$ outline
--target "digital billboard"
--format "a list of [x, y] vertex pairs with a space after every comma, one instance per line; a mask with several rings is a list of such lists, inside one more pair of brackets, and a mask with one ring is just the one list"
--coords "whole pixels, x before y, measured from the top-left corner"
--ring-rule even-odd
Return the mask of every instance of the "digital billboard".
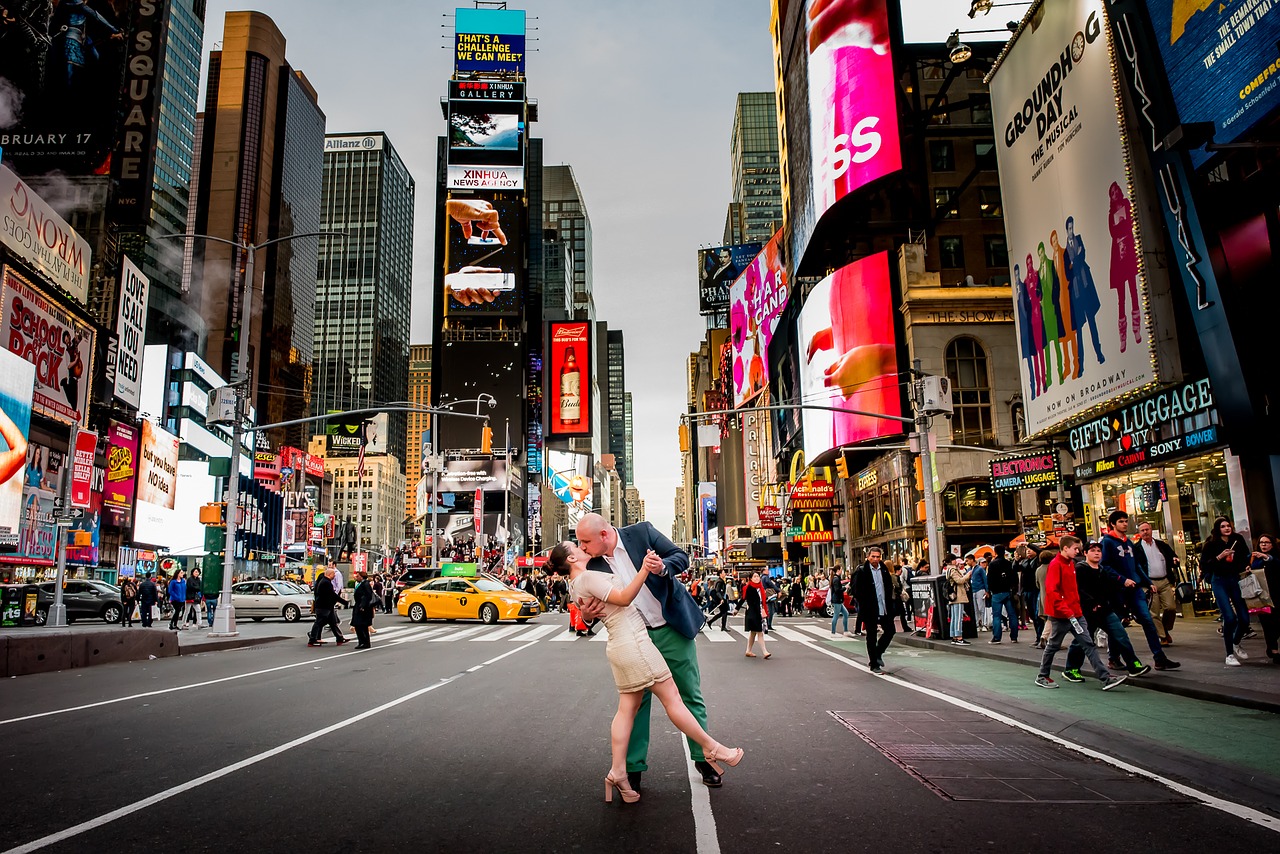
[[447, 187], [480, 190], [518, 190], [524, 187], [523, 171], [526, 143], [525, 88], [523, 83], [498, 81], [450, 81]]
[[0, 452], [0, 545], [13, 546], [18, 544], [19, 522], [23, 507], [23, 486], [30, 427], [32, 399], [35, 377], [35, 366], [7, 350], [0, 349], [0, 437], [3, 441]]
[[550, 440], [572, 437], [587, 437], [591, 435], [592, 390], [593, 384], [592, 369], [591, 322], [550, 322], [545, 337], [548, 355], [545, 361], [546, 376], [544, 381], [546, 414], [545, 423], [545, 439]]
[[746, 267], [730, 288], [729, 324], [733, 357], [732, 370], [735, 408], [744, 405], [768, 386], [768, 347], [788, 298], [785, 265], [781, 256], [782, 231], [778, 231]]
[[704, 315], [725, 311], [728, 307], [730, 287], [763, 248], [758, 242], [738, 245], [702, 249], [698, 251], [700, 313]]
[[108, 448], [103, 500], [103, 508], [108, 523], [119, 528], [132, 526], [133, 508], [136, 485], [139, 432], [134, 426], [112, 421], [108, 431]]
[[438, 480], [440, 492], [460, 492], [478, 489], [485, 491], [502, 491], [507, 488], [509, 481], [509, 474], [504, 458], [490, 460], [447, 460]]
[[483, 193], [465, 195], [451, 194], [445, 208], [446, 249], [444, 261], [444, 307], [446, 315], [514, 315], [518, 313], [525, 279], [523, 235], [525, 208], [520, 193]]
[[[92, 485], [88, 505], [81, 516], [75, 518], [67, 532], [66, 560], [70, 564], [94, 567], [98, 566], [103, 499], [102, 484], [103, 469], [93, 468]], [[76, 545], [76, 533], [89, 534], [87, 543]]]
[[989, 85], [999, 138], [996, 148], [1011, 269], [1025, 417], [1029, 435], [1042, 435], [1157, 380], [1157, 372], [1139, 222], [1122, 139], [1110, 33], [1104, 21], [1104, 0], [1057, 0], [1042, 5], [1043, 17], [1037, 28], [1024, 27], [993, 72]]
[[[387, 413], [377, 413], [359, 425], [326, 424], [326, 457], [357, 457], [362, 446], [366, 455], [387, 454], [387, 439], [389, 431], [389, 417]], [[286, 462], [280, 464], [292, 468]]]
[[61, 470], [65, 460], [63, 453], [33, 442], [27, 446], [25, 480], [22, 490], [23, 507], [19, 530], [18, 554], [27, 559], [51, 565], [56, 556], [56, 527], [54, 515], [61, 482]]
[[173, 524], [179, 456], [179, 438], [144, 419], [141, 426], [134, 523], [134, 541], [158, 545], [168, 543], [166, 529]]
[[43, 199], [13, 172], [6, 167], [0, 165], [0, 216], [3, 226], [0, 230], [0, 241], [34, 269], [65, 290], [83, 306], [87, 301], [92, 252], [88, 243]]
[[[520, 346], [516, 342], [454, 341], [440, 345], [440, 381], [433, 386], [432, 393], [438, 405], [479, 398], [481, 394], [491, 395], [496, 402], [495, 406], [467, 404], [455, 408], [457, 412], [485, 415], [493, 432], [493, 453], [501, 456], [508, 427], [513, 458], [518, 458], [524, 443], [524, 376]], [[483, 422], [473, 418], [438, 416], [440, 426], [439, 451], [480, 449]]]
[[79, 423], [83, 425], [86, 417], [93, 373], [95, 331], [88, 324], [81, 321], [6, 265], [0, 274], [0, 337], [9, 351], [19, 355], [36, 366], [35, 390], [33, 397], [33, 409], [40, 414], [66, 424]]
[[525, 59], [526, 12], [522, 10], [459, 8], [455, 11], [455, 48], [454, 67], [456, 72], [470, 73], [523, 75], [525, 71]]
[[[889, 254], [883, 251], [845, 266], [823, 279], [808, 295], [798, 317], [799, 368], [801, 396], [805, 403], [894, 416], [902, 415]], [[903, 423], [874, 417], [806, 408], [802, 412], [804, 454], [811, 464], [831, 449], [903, 432]]]
[[[1181, 123], [1212, 122], [1215, 143], [1230, 143], [1273, 114], [1280, 102], [1280, 18], [1270, 0], [1246, 0], [1231, 3], [1177, 0], [1145, 0]], [[1190, 154], [1197, 166], [1212, 155], [1200, 148]]]
[[150, 281], [128, 257], [124, 256], [122, 262], [117, 326], [118, 346], [115, 366], [114, 393], [116, 398], [136, 409], [140, 404], [141, 380]]

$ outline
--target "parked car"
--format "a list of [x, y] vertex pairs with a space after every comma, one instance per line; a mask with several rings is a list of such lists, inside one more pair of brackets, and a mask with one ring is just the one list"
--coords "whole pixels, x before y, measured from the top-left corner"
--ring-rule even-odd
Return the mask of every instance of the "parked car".
[[[108, 623], [119, 623], [123, 608], [119, 588], [101, 581], [73, 579], [64, 582], [63, 598], [68, 624], [78, 619], [99, 618]], [[37, 625], [46, 625], [49, 611], [55, 600], [55, 582], [45, 582], [38, 585], [37, 609], [35, 617]]]
[[313, 595], [289, 581], [260, 580], [239, 583], [232, 586], [232, 603], [238, 617], [248, 617], [257, 623], [269, 617], [281, 617], [288, 622], [298, 622], [304, 614], [311, 614], [313, 606]]
[[397, 604], [403, 591], [417, 586], [440, 575], [439, 567], [418, 566], [407, 568], [401, 576], [396, 580], [393, 598], [393, 604]]
[[[806, 593], [803, 607], [810, 612], [820, 612], [823, 616], [830, 618], [834, 616], [833, 609], [826, 601], [827, 593], [827, 588], [809, 588]], [[851, 596], [846, 588], [844, 595], [845, 607], [853, 614], [854, 607]]]

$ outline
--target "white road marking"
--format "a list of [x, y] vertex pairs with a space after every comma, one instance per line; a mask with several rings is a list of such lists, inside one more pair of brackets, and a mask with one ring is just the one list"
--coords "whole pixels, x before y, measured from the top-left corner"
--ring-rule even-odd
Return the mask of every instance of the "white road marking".
[[524, 634], [515, 636], [508, 639], [513, 642], [522, 642], [538, 640], [562, 627], [556, 625], [542, 624], [534, 627]]
[[[1204, 792], [1104, 753], [1072, 742], [1055, 734], [1042, 730], [998, 712], [891, 675], [882, 675], [877, 677], [913, 691], [939, 700], [962, 709], [980, 714], [999, 722], [1037, 736], [1090, 758], [1104, 762], [1123, 771], [1151, 780], [1208, 807], [1276, 832], [1280, 834], [1280, 818]], [[803, 645], [847, 665], [870, 675], [869, 666], [850, 660], [835, 650], [805, 640]]]
[[603, 622], [598, 622], [593, 628], [595, 636], [590, 639], [592, 642], [603, 641], [607, 641], [608, 637], [608, 632], [607, 628]]
[[[8, 850], [3, 854], [27, 854], [80, 835], [251, 766], [396, 707], [463, 678], [465, 674], [455, 674], [371, 709], [235, 763], [229, 765], [97, 817]], [[467, 671], [473, 672], [529, 648], [532, 644], [526, 644], [495, 657]]]
[[718, 643], [737, 643], [738, 639], [734, 637], [731, 631], [722, 631], [718, 628], [709, 630], [706, 634], [709, 642]]
[[686, 737], [677, 730], [675, 734], [679, 739], [686, 759], [691, 796], [691, 807], [695, 823], [695, 842], [697, 854], [720, 854], [716, 824], [711, 805], [708, 787], [703, 784], [701, 774], [694, 765]]
[[575, 634], [572, 630], [567, 627], [565, 629], [549, 639], [552, 642], [568, 642], [578, 640], [579, 636]]
[[397, 645], [407, 643], [416, 642], [428, 638], [438, 636], [449, 630], [445, 628], [428, 628], [426, 629], [417, 629], [408, 634], [400, 636], [391, 640], [387, 645]]
[[453, 642], [472, 635], [477, 634], [487, 629], [487, 626], [482, 626], [465, 629], [443, 636], [433, 638], [428, 642]]
[[518, 624], [509, 626], [501, 627], [482, 636], [470, 638], [471, 642], [493, 642], [523, 629], [524, 627]]
[[769, 636], [772, 641], [775, 634], [780, 638], [789, 641], [803, 642], [809, 639], [790, 628], [779, 626], [775, 626]]

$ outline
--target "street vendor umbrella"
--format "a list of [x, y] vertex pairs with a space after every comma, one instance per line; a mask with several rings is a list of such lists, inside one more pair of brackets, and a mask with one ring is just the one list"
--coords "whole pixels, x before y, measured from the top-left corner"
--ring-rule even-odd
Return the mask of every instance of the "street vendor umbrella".
[[995, 556], [996, 552], [992, 546], [988, 545], [980, 545], [969, 551], [965, 556], [971, 556], [977, 558], [991, 558]]

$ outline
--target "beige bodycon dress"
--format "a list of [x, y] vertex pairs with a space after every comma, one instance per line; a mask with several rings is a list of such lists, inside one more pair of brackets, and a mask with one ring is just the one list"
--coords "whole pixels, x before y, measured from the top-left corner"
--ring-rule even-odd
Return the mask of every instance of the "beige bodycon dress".
[[[640, 691], [672, 676], [665, 661], [650, 638], [642, 617], [634, 605], [623, 607], [606, 602], [603, 620], [608, 632], [606, 652], [619, 693], [630, 693]], [[569, 587], [571, 598], [576, 602], [590, 595], [604, 602], [611, 589], [623, 589], [622, 581], [617, 575], [586, 570], [571, 581]]]

